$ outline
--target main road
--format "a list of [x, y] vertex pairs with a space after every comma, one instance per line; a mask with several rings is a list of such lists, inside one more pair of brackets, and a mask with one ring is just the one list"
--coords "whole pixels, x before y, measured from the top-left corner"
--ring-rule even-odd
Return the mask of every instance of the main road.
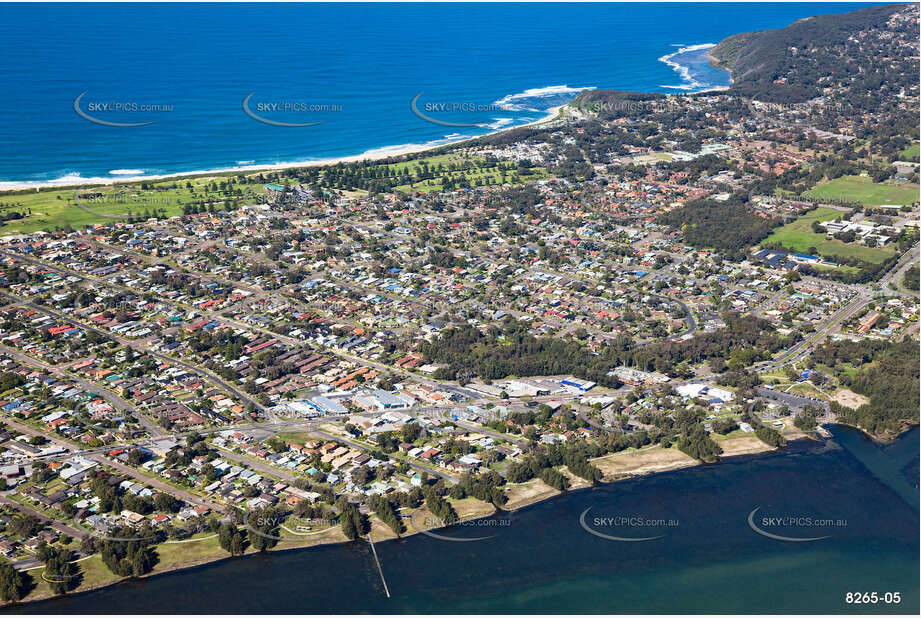
[[[917, 244], [904, 254], [889, 271], [872, 286], [881, 289], [874, 290], [866, 286], [861, 287], [854, 298], [830, 317], [820, 328], [817, 332], [796, 344], [781, 354], [778, 358], [758, 364], [754, 368], [759, 371], [770, 371], [801, 360], [819, 345], [841, 325], [860, 311], [877, 296], [887, 294], [886, 287], [891, 282], [904, 275], [905, 269], [918, 262], [919, 248]], [[899, 290], [900, 295], [907, 294]]]

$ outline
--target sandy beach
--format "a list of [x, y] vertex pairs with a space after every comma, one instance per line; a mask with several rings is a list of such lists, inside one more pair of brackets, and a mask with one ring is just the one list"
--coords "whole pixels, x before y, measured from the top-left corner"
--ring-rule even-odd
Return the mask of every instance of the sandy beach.
[[[111, 185], [130, 182], [155, 181], [232, 173], [247, 173], [268, 172], [295, 168], [318, 167], [337, 164], [376, 160], [410, 154], [416, 154], [447, 146], [451, 146], [520, 128], [542, 124], [557, 118], [563, 106], [557, 106], [548, 109], [545, 116], [531, 122], [501, 128], [479, 136], [462, 138], [454, 140], [442, 140], [421, 144], [408, 144], [383, 147], [369, 150], [357, 155], [317, 160], [296, 161], [273, 164], [256, 164], [156, 175], [131, 175], [126, 173], [108, 177], [89, 177], [69, 176], [47, 181], [0, 181], [0, 192], [47, 188], [63, 188], [93, 185]], [[138, 170], [112, 170], [118, 172], [132, 172]]]

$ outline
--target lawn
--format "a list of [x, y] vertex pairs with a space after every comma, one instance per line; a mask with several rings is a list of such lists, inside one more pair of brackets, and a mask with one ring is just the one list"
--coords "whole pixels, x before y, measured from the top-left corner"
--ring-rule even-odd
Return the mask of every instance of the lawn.
[[302, 445], [308, 441], [315, 439], [308, 432], [280, 432], [275, 435], [283, 441]]
[[[485, 158], [454, 153], [448, 153], [430, 156], [426, 156], [402, 162], [382, 164], [371, 166], [375, 173], [380, 173], [389, 178], [398, 179], [405, 175], [416, 177], [420, 174], [423, 164], [427, 166], [430, 174], [434, 173], [434, 177], [417, 181], [412, 184], [402, 184], [395, 186], [394, 190], [402, 192], [429, 192], [442, 190], [446, 178], [457, 180], [462, 176], [474, 187], [479, 180], [484, 184], [499, 184], [503, 173], [495, 166], [485, 167]], [[545, 169], [538, 167], [531, 168], [529, 174], [524, 174], [516, 167], [505, 172], [505, 181], [512, 184], [543, 179], [549, 176]], [[436, 171], [439, 166], [443, 167], [442, 171]]]
[[813, 232], [811, 226], [813, 221], [825, 221], [834, 219], [845, 213], [831, 208], [820, 207], [800, 217], [788, 224], [776, 230], [762, 242], [762, 246], [778, 243], [784, 247], [800, 253], [808, 252], [811, 247], [815, 248], [820, 256], [832, 259], [836, 257], [853, 257], [868, 262], [876, 264], [883, 262], [894, 254], [893, 249], [883, 248], [872, 248], [856, 243], [846, 243], [833, 239], [827, 239], [825, 233], [817, 234]]
[[[104, 564], [99, 553], [78, 562], [82, 576], [80, 586], [76, 589], [80, 591], [87, 590], [113, 583], [124, 578], [114, 575]], [[28, 570], [36, 585], [34, 589], [25, 597], [26, 602], [54, 596], [47, 582], [42, 579], [43, 566]]]
[[849, 275], [856, 275], [860, 269], [856, 267], [848, 266], [838, 266], [838, 267], [819, 265], [812, 265], [811, 267], [819, 273], [830, 273], [832, 272], [845, 273]]
[[869, 177], [853, 176], [845, 176], [818, 184], [805, 195], [822, 199], [838, 199], [858, 202], [866, 206], [876, 206], [884, 204], [894, 204], [903, 205], [919, 201], [919, 186], [905, 183], [895, 184], [888, 184], [874, 183]]
[[904, 160], [911, 161], [917, 161], [921, 152], [921, 144], [915, 143], [900, 151], [900, 158]]
[[[0, 236], [44, 230], [50, 231], [67, 226], [77, 230], [89, 225], [126, 220], [129, 215], [141, 216], [157, 214], [172, 216], [182, 214], [184, 204], [213, 203], [216, 208], [222, 208], [225, 200], [242, 198], [209, 189], [209, 184], [234, 180], [225, 177], [215, 176], [158, 181], [145, 183], [148, 188], [142, 190], [140, 182], [79, 189], [80, 194], [102, 194], [97, 197], [79, 200], [87, 209], [77, 206], [74, 199], [76, 191], [72, 188], [22, 192], [9, 192], [0, 194], [0, 216], [14, 212], [22, 214], [22, 218], [0, 223]], [[234, 183], [233, 190], [250, 191], [253, 195], [267, 192], [262, 185], [242, 185]]]

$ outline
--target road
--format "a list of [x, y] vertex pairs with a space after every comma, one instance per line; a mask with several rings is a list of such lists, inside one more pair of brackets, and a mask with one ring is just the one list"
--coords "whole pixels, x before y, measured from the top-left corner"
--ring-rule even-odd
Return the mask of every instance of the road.
[[917, 263], [920, 248], [916, 245], [904, 254], [898, 261], [873, 287], [883, 288], [877, 292], [866, 286], [859, 288], [856, 297], [836, 312], [814, 333], [781, 354], [778, 358], [759, 364], [754, 367], [758, 371], [770, 371], [800, 361], [832, 334], [844, 323], [859, 312], [878, 295], [884, 295], [894, 293], [888, 289], [888, 284], [898, 277], [903, 276], [905, 270], [913, 264]]
[[50, 527], [74, 538], [81, 539], [86, 536], [86, 533], [72, 526], [53, 520], [40, 512], [27, 506], [25, 506], [11, 499], [5, 493], [0, 495], [0, 503], [15, 509], [28, 515], [34, 517]]
[[[5, 417], [4, 423], [25, 434], [46, 437], [54, 444], [70, 451], [68, 455], [58, 455], [48, 459], [69, 459], [75, 456], [82, 456], [119, 471], [130, 476], [143, 483], [175, 495], [195, 504], [207, 506], [213, 510], [220, 511], [223, 507], [203, 499], [182, 489], [176, 488], [156, 478], [146, 476], [133, 468], [104, 456], [103, 453], [112, 450], [113, 447], [94, 449], [81, 449], [59, 438]], [[142, 442], [137, 445], [146, 444]]]
[[870, 297], [864, 294], [860, 294], [836, 312], [814, 333], [783, 352], [778, 358], [755, 365], [754, 369], [761, 372], [774, 370], [789, 364], [798, 362], [804, 358], [841, 324], [860, 311], [869, 301]]
[[134, 478], [143, 484], [151, 486], [181, 498], [187, 502], [210, 508], [212, 511], [219, 512], [223, 511], [224, 507], [215, 503], [204, 499], [196, 495], [181, 489], [179, 489], [157, 479], [143, 474], [131, 467], [99, 454], [95, 454], [87, 456], [100, 464], [114, 469]]
[[220, 458], [232, 461], [245, 465], [264, 474], [284, 481], [290, 484], [294, 484], [298, 478], [279, 469], [265, 464], [254, 458], [247, 457], [233, 452], [227, 449], [219, 448]]
[[139, 420], [138, 421], [152, 436], [159, 437], [166, 436], [165, 432], [148, 417], [128, 402], [110, 391], [70, 373], [65, 367], [55, 367], [0, 343], [0, 351], [22, 363], [33, 366], [76, 383], [83, 389], [99, 396], [108, 402], [117, 410], [123, 413], [127, 412]]
[[[312, 428], [311, 433], [332, 441], [336, 441], [343, 442], [354, 448], [364, 451], [370, 451], [369, 447], [348, 438], [338, 435], [331, 434], [318, 429]], [[453, 484], [458, 480], [450, 474], [433, 466], [433, 468], [410, 462], [405, 462], [412, 468], [417, 471], [438, 476]]]
[[204, 379], [220, 386], [243, 402], [251, 405], [265, 413], [265, 407], [209, 371], [190, 364], [184, 361], [149, 349], [140, 341], [132, 341], [107, 331], [84, 323], [58, 311], [37, 304], [30, 301], [21, 299], [4, 291], [0, 291], [1, 295], [16, 303], [86, 330], [91, 331], [113, 340], [132, 349], [159, 359], [169, 364], [177, 365]]
[[879, 285], [887, 289], [889, 283], [894, 282], [899, 288], [899, 294], [907, 295], [916, 297], [917, 293], [906, 292], [902, 290], [900, 284], [906, 270], [913, 265], [918, 265], [919, 261], [919, 246], [915, 245], [899, 259], [895, 266], [880, 279]]
[[[74, 319], [60, 312], [4, 292], [0, 292], [15, 302], [115, 340], [122, 344], [170, 363], [175, 364], [219, 385], [242, 401], [252, 405], [268, 416], [267, 408], [251, 398], [218, 376], [209, 371], [186, 362], [148, 349], [144, 340], [130, 340]], [[436, 389], [445, 389], [472, 398], [477, 398], [476, 394], [457, 385], [441, 383], [393, 366], [374, 362], [333, 349], [325, 348], [318, 350], [360, 364], [367, 365], [379, 370], [399, 374], [404, 377]], [[217, 312], [207, 311], [199, 308], [194, 310], [203, 316], [278, 340], [285, 344], [296, 348], [309, 347], [304, 341], [277, 333], [267, 329], [222, 315]], [[77, 276], [87, 281], [93, 280], [85, 275], [62, 268], [38, 259], [0, 249], [0, 255], [25, 261], [37, 266], [50, 269], [67, 276]], [[142, 292], [119, 284], [108, 282], [106, 283], [130, 293], [137, 294]], [[98, 243], [92, 243], [108, 250], [119, 251], [119, 249]], [[300, 306], [298, 301], [285, 297], [288, 301]], [[237, 287], [245, 288], [246, 286], [237, 283]], [[146, 260], [153, 260], [146, 256], [141, 256]]]
[[[637, 290], [640, 294], [654, 298], [668, 305], [678, 306], [684, 313], [684, 320], [688, 328], [685, 332], [679, 335], [675, 335], [671, 338], [693, 334], [696, 330], [696, 322], [693, 317], [692, 313], [685, 303], [676, 299], [651, 292]], [[533, 271], [540, 271], [564, 278], [580, 282], [588, 286], [597, 286], [599, 281], [584, 277], [571, 273], [566, 273], [557, 271], [542, 265], [531, 270]], [[648, 278], [657, 273], [661, 274], [668, 271], [670, 267], [676, 266], [676, 264], [672, 264], [662, 269], [650, 271], [647, 275]], [[612, 339], [617, 336], [610, 333], [603, 333], [604, 338]]]

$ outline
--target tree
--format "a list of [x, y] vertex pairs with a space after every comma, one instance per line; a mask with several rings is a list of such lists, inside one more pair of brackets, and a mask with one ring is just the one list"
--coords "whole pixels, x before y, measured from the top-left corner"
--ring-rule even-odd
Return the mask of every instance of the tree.
[[48, 548], [43, 575], [53, 593], [57, 595], [64, 594], [78, 586], [82, 577], [78, 564], [70, 562], [70, 551], [56, 548]]
[[0, 599], [10, 602], [17, 602], [21, 600], [29, 588], [29, 583], [31, 583], [31, 576], [27, 573], [18, 571], [9, 563], [2, 563], [0, 566]]
[[354, 540], [366, 534], [370, 528], [367, 517], [361, 513], [356, 505], [341, 498], [337, 503], [337, 507], [339, 510], [339, 519], [344, 534], [350, 540]]
[[690, 431], [680, 437], [678, 441], [678, 446], [679, 450], [692, 457], [708, 463], [715, 462], [722, 451], [720, 446], [712, 440], [701, 424], [696, 423]]
[[272, 537], [276, 536], [278, 524], [280, 523], [280, 516], [273, 507], [269, 507], [253, 510], [248, 520], [248, 526], [251, 533], [250, 538], [250, 543], [256, 551], [263, 552], [277, 544], [277, 540]]
[[411, 443], [418, 439], [421, 434], [421, 426], [415, 422], [411, 422], [405, 424], [402, 428], [401, 432], [404, 442]]
[[785, 438], [777, 431], [769, 427], [762, 425], [758, 425], [755, 430], [755, 435], [766, 444], [770, 446], [779, 448], [786, 444]]
[[725, 435], [739, 428], [738, 422], [731, 418], [727, 418], [725, 419], [720, 419], [713, 421], [712, 426], [713, 432]]
[[405, 530], [405, 526], [391, 503], [387, 497], [380, 495], [374, 495], [370, 497], [369, 504], [371, 508], [382, 522], [388, 525], [398, 537]]
[[902, 285], [909, 290], [918, 291], [919, 289], [919, 274], [921, 274], [921, 270], [918, 265], [913, 265], [906, 270], [902, 281]]
[[244, 548], [243, 543], [244, 538], [242, 533], [237, 526], [230, 523], [225, 523], [220, 526], [218, 533], [220, 547], [234, 556], [238, 556], [243, 555]]
[[148, 551], [136, 551], [132, 559], [132, 575], [135, 577], [139, 577], [149, 572], [152, 567], [151, 557]]
[[560, 491], [565, 491], [569, 486], [569, 481], [561, 472], [553, 468], [547, 468], [541, 471], [540, 476], [542, 481], [551, 487]]
[[450, 503], [442, 497], [437, 494], [431, 487], [425, 487], [423, 490], [426, 508], [444, 525], [450, 525], [457, 521], [457, 515]]
[[365, 485], [369, 482], [374, 479], [374, 472], [366, 466], [362, 465], [351, 472], [352, 480], [359, 485]]
[[245, 550], [243, 536], [238, 533], [233, 536], [231, 540], [229, 551], [233, 556], [242, 556]]
[[30, 515], [17, 515], [10, 518], [9, 523], [10, 530], [16, 535], [23, 538], [29, 538], [35, 536], [43, 527], [42, 522], [36, 518]]
[[180, 510], [182, 503], [176, 498], [170, 494], [160, 491], [154, 499], [154, 506], [158, 511], [176, 513]]
[[793, 422], [796, 427], [805, 431], [811, 431], [816, 429], [817, 425], [817, 410], [811, 406], [806, 406], [800, 413], [795, 416]]
[[145, 525], [138, 530], [125, 526], [111, 532], [113, 538], [104, 540], [100, 552], [102, 561], [112, 573], [124, 577], [139, 577], [150, 572], [155, 562], [154, 551], [150, 544], [155, 540], [155, 535], [149, 526]]

